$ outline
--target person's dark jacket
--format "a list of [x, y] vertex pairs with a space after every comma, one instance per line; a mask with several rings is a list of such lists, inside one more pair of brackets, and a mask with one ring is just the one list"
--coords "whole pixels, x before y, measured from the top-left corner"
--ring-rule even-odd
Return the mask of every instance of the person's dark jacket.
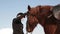
[[15, 18], [14, 18], [12, 23], [13, 33], [14, 34], [24, 34], [23, 31], [23, 24], [21, 23], [21, 19]]

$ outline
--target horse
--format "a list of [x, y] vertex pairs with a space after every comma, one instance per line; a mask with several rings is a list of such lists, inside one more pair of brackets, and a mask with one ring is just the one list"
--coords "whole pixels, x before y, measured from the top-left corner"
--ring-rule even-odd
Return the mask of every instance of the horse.
[[[36, 27], [38, 23], [43, 26], [45, 33], [46, 34], [56, 34], [54, 33], [58, 34], [56, 33], [60, 34], [59, 33], [58, 29], [59, 31], [59, 26], [58, 28], [59, 24], [58, 25], [58, 26], [57, 27], [57, 23], [53, 23], [56, 21], [53, 21], [53, 18], [50, 18], [54, 16], [55, 17], [52, 12], [52, 9], [54, 9], [54, 6], [39, 6], [31, 8], [32, 7], [28, 6], [28, 10], [26, 14], [25, 12], [24, 15], [27, 15], [27, 20], [26, 27], [26, 31], [29, 32], [33, 32], [34, 28]], [[60, 16], [60, 11], [59, 14]], [[27, 33], [27, 34], [28, 34], [29, 33]], [[31, 34], [32, 34], [33, 33], [31, 33]]]
[[[45, 20], [51, 16], [52, 12], [51, 13], [53, 6], [39, 6], [31, 8], [32, 7], [28, 6], [28, 10], [27, 14], [28, 12], [27, 19], [26, 28], [27, 32], [32, 32], [38, 23], [42, 25], [44, 29], [45, 33], [46, 34], [50, 33], [51, 34], [53, 34], [55, 31], [54, 27], [55, 28], [56, 28], [55, 25], [44, 25], [46, 24]], [[48, 29], [51, 27], [53, 30], [54, 31], [52, 32], [51, 32], [52, 30], [51, 29]], [[48, 27], [49, 27], [49, 28], [46, 28]], [[49, 30], [47, 30], [45, 29], [47, 29]], [[47, 31], [48, 31], [48, 32], [47, 33]]]

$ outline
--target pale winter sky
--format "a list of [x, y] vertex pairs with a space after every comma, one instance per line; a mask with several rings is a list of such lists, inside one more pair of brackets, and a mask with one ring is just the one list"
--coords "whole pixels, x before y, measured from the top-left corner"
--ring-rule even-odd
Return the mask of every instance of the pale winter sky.
[[[8, 34], [12, 34], [12, 19], [18, 14], [16, 13], [23, 12], [23, 13], [27, 12], [27, 6], [30, 5], [32, 7], [40, 5], [55, 5], [60, 4], [60, 0], [0, 0], [0, 34]], [[36, 28], [34, 29], [33, 34], [44, 34], [44, 31], [42, 26], [38, 24]], [[22, 19], [22, 21], [24, 26], [24, 30], [23, 28], [25, 34], [26, 34], [26, 28], [25, 30], [26, 24], [26, 22], [27, 18], [26, 18]], [[9, 33], [7, 33], [7, 32], [8, 32]]]

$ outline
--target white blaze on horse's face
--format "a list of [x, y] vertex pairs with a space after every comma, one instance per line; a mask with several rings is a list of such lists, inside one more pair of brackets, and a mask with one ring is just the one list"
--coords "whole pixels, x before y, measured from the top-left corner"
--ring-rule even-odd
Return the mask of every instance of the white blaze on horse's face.
[[56, 12], [54, 12], [54, 17], [59, 20], [60, 20], [60, 10]]

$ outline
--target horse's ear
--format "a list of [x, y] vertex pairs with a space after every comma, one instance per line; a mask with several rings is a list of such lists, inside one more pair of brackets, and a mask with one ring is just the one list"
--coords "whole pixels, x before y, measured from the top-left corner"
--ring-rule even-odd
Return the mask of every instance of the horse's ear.
[[28, 10], [32, 9], [31, 8], [29, 4], [28, 6]]

